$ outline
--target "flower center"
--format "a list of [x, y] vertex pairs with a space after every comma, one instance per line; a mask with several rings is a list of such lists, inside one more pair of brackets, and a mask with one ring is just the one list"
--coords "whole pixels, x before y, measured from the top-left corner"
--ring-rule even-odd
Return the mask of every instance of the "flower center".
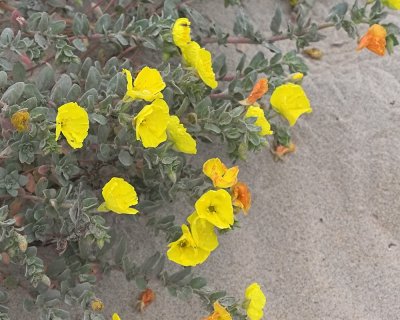
[[181, 248], [187, 247], [188, 243], [187, 240], [183, 240], [179, 243], [180, 247], [183, 247]]
[[211, 213], [216, 213], [216, 211], [215, 206], [211, 205], [208, 207], [208, 211]]

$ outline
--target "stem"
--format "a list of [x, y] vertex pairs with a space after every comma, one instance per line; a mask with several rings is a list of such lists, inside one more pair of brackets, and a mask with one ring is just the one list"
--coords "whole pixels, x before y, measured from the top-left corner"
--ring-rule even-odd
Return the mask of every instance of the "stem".
[[[271, 43], [279, 41], [286, 40], [290, 38], [290, 35], [286, 33], [287, 34], [277, 35], [273, 36], [269, 38], [263, 40], [261, 43], [251, 39], [243, 37], [229, 37], [226, 39], [226, 43], [233, 44], [261, 44], [264, 42]], [[209, 43], [216, 43], [218, 42], [218, 38], [214, 37], [203, 38], [202, 43], [206, 44]], [[336, 25], [333, 23], [326, 23], [319, 26], [318, 25], [318, 30], [334, 27]], [[296, 36], [300, 36], [304, 35], [308, 32], [307, 31], [303, 31], [302, 33], [296, 34]]]

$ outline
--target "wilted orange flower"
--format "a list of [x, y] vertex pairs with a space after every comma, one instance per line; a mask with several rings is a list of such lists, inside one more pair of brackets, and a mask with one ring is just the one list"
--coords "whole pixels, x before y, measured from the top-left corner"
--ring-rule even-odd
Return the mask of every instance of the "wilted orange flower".
[[249, 210], [251, 206], [251, 195], [250, 191], [248, 187], [245, 183], [241, 182], [237, 182], [232, 188], [232, 197], [233, 205], [239, 207], [243, 210], [244, 214], [247, 215]]
[[295, 152], [296, 148], [295, 144], [294, 143], [290, 143], [289, 147], [283, 146], [285, 145], [280, 145], [276, 146], [275, 150], [272, 151], [272, 152], [278, 159], [282, 159], [284, 155]]
[[146, 289], [146, 290], [142, 292], [139, 296], [139, 299], [137, 304], [139, 311], [143, 312], [146, 307], [154, 301], [155, 297], [155, 293], [149, 288]]
[[29, 112], [24, 110], [20, 110], [13, 114], [11, 118], [11, 122], [15, 129], [20, 132], [27, 131], [29, 128], [30, 116]]
[[316, 48], [309, 48], [307, 49], [303, 50], [304, 54], [308, 55], [311, 59], [319, 60], [323, 57], [323, 53], [320, 49]]
[[213, 306], [214, 307], [214, 311], [212, 314], [205, 318], [202, 319], [204, 320], [232, 320], [232, 318], [229, 312], [221, 305], [217, 302], [215, 302]]
[[387, 33], [385, 28], [378, 24], [374, 24], [369, 28], [367, 32], [360, 40], [357, 50], [362, 50], [360, 49], [366, 48], [371, 51], [378, 55], [383, 56], [386, 50], [386, 37]]
[[261, 78], [261, 79], [257, 81], [248, 97], [243, 101], [241, 103], [245, 105], [251, 105], [253, 104], [265, 94], [268, 90], [268, 79], [266, 78]]

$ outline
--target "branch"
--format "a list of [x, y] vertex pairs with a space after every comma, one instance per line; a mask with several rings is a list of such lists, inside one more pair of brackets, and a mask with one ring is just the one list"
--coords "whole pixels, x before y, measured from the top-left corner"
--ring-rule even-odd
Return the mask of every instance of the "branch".
[[[229, 37], [226, 39], [226, 43], [233, 44], [261, 44], [265, 42], [269, 43], [273, 43], [279, 41], [290, 39], [290, 36], [287, 32], [286, 34], [276, 35], [269, 38], [265, 39], [261, 42], [256, 41], [248, 38], [242, 37]], [[207, 37], [202, 40], [202, 43], [206, 44], [209, 43], [217, 43], [219, 38], [215, 37]], [[322, 24], [318, 26], [318, 30], [320, 30], [333, 27], [336, 25], [332, 23], [325, 23], [327, 24]], [[301, 36], [305, 35], [308, 31], [308, 30], [295, 35], [296, 36]]]

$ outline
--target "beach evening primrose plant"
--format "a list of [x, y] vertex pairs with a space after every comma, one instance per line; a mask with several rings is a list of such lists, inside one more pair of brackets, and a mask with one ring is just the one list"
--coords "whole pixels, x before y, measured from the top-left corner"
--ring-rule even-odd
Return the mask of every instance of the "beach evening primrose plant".
[[83, 142], [88, 135], [89, 125], [89, 119], [88, 114], [84, 108], [80, 106], [75, 102], [69, 102], [59, 107], [56, 119], [56, 142], [59, 138], [61, 133], [65, 136], [69, 145], [75, 149], [82, 148]]
[[[158, 1], [156, 6], [145, 0], [129, 1], [94, 1], [93, 6], [83, 6], [77, 1], [0, 1], [0, 9], [4, 17], [0, 22], [0, 273], [6, 276], [0, 290], [0, 320], [19, 318], [6, 308], [8, 285], [29, 291], [24, 299], [12, 298], [34, 318], [69, 320], [72, 307], [79, 318], [106, 320], [102, 294], [95, 286], [111, 270], [125, 273], [126, 281], [133, 281], [139, 290], [140, 310], [154, 300], [153, 281], [159, 281], [172, 295], [186, 300], [196, 294], [206, 303], [208, 319], [260, 319], [266, 299], [257, 285], [248, 290], [242, 300], [226, 295], [222, 288], [214, 289], [191, 267], [204, 263], [217, 250], [223, 249], [221, 237], [240, 226], [241, 212], [251, 219], [252, 195], [246, 182], [240, 181], [238, 162], [245, 160], [251, 152], [261, 152], [279, 159], [295, 151], [291, 130], [299, 117], [312, 111], [307, 95], [307, 82], [301, 82], [309, 74], [305, 56], [310, 64], [325, 57], [316, 43], [330, 37], [329, 30], [343, 29], [359, 49], [367, 48], [380, 56], [396, 52], [400, 30], [387, 11], [400, 9], [398, 0], [375, 0], [345, 4], [335, 0], [325, 20], [313, 15], [313, 1], [291, 1], [293, 14], [287, 15], [279, 8], [264, 19], [271, 24], [260, 32], [237, 0], [225, 0], [224, 4], [238, 13], [233, 30], [228, 30], [203, 15], [192, 6], [193, 0]], [[248, 50], [228, 57], [214, 45], [233, 46], [242, 44], [268, 50]], [[157, 237], [165, 244], [160, 252], [140, 252]], [[131, 245], [131, 223], [144, 228], [143, 238], [135, 239], [135, 249]], [[197, 157], [202, 149], [218, 153], [199, 167]], [[280, 46], [280, 40], [292, 41], [296, 50], [288, 51]], [[192, 204], [188, 212], [178, 212], [178, 202]], [[221, 160], [228, 157], [235, 164], [228, 168]], [[361, 37], [365, 24], [371, 28]], [[172, 263], [177, 272], [169, 272]], [[115, 313], [112, 320], [120, 320]]]

